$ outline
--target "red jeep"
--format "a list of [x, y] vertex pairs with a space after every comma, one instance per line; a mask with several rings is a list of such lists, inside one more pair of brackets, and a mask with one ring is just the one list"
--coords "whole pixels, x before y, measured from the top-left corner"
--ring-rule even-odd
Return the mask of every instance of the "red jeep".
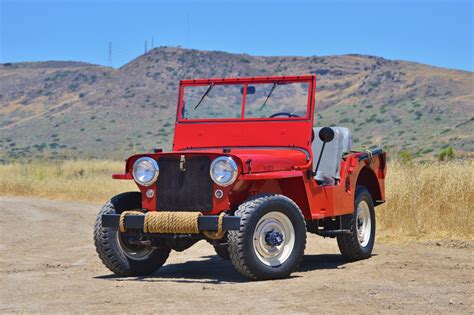
[[102, 207], [96, 221], [94, 233], [95, 245], [100, 258], [111, 271], [122, 276], [146, 275], [154, 272], [164, 264], [171, 250], [183, 251], [203, 238], [212, 244], [220, 257], [230, 260], [241, 274], [251, 279], [271, 279], [287, 277], [297, 269], [304, 253], [307, 232], [326, 237], [336, 237], [341, 254], [350, 261], [368, 258], [374, 246], [375, 226], [374, 207], [384, 202], [384, 180], [386, 173], [386, 154], [380, 149], [359, 152], [351, 150], [351, 133], [347, 128], [337, 127], [313, 128], [316, 77], [312, 75], [296, 76], [184, 80], [180, 82], [172, 152], [157, 150], [153, 153], [134, 155], [127, 159], [124, 173], [112, 175], [114, 179], [134, 180], [141, 192], [127, 192], [114, 197]]

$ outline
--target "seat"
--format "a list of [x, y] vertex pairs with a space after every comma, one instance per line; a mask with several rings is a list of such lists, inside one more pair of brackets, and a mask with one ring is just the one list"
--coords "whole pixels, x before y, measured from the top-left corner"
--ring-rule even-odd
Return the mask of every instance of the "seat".
[[[345, 127], [331, 127], [334, 132], [334, 139], [330, 142], [326, 143], [325, 147], [317, 173], [315, 175], [315, 179], [320, 183], [324, 185], [335, 185], [340, 179], [340, 163], [344, 152], [350, 152], [352, 145], [352, 135], [349, 129]], [[318, 135], [322, 127], [313, 128], [315, 136], [312, 144], [313, 160], [313, 172], [315, 171], [316, 165], [320, 155], [323, 142], [319, 139]]]

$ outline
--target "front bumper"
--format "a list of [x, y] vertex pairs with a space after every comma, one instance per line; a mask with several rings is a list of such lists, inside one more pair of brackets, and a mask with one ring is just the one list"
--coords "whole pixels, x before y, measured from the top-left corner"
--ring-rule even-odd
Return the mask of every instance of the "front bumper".
[[[198, 217], [198, 226], [200, 231], [218, 231], [218, 224], [219, 216], [215, 215], [207, 215]], [[142, 215], [127, 215], [124, 219], [124, 224], [126, 229], [143, 229], [145, 217]], [[240, 217], [236, 216], [224, 216], [222, 222], [222, 230], [226, 231], [229, 230], [240, 230]], [[102, 217], [102, 227], [107, 227], [118, 228], [120, 224], [120, 214], [103, 214]]]

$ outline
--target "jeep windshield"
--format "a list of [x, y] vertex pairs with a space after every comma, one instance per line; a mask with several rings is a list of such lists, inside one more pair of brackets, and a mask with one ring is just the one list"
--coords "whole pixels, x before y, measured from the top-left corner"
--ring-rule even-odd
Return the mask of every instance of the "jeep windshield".
[[294, 120], [308, 119], [310, 105], [311, 83], [300, 79], [283, 79], [273, 80], [269, 78], [237, 79], [230, 80], [226, 79], [192, 80], [181, 81], [180, 102], [178, 117], [179, 121], [206, 120], [240, 120], [244, 119], [253, 120], [257, 119]]

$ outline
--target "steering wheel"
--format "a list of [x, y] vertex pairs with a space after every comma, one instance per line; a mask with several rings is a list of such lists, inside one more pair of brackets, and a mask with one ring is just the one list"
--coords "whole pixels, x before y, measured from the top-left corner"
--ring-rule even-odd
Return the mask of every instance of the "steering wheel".
[[269, 116], [269, 118], [272, 118], [280, 116], [295, 117], [299, 117], [301, 116], [292, 113], [286, 112], [277, 112], [279, 113], [275, 113]]

